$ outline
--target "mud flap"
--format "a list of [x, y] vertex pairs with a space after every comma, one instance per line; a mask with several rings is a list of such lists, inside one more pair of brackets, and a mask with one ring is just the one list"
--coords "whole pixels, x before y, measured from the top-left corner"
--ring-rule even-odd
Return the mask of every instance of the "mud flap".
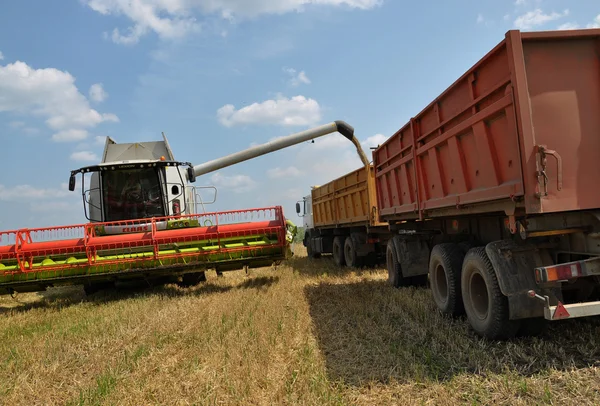
[[403, 277], [409, 277], [413, 276], [424, 275], [428, 273], [430, 250], [428, 245], [425, 240], [414, 238], [410, 239], [399, 236], [394, 236], [393, 241], [398, 260], [401, 264], [402, 274]]
[[[495, 270], [501, 292], [508, 297], [510, 319], [518, 319], [544, 316], [544, 306], [540, 301], [532, 300], [527, 293], [530, 289], [540, 293], [540, 286], [536, 284], [534, 269], [537, 267], [551, 264], [551, 260], [545, 251], [532, 244], [518, 244], [511, 240], [501, 240], [486, 244], [486, 252]], [[556, 296], [547, 290], [543, 293], [550, 297], [551, 302], [556, 301]]]

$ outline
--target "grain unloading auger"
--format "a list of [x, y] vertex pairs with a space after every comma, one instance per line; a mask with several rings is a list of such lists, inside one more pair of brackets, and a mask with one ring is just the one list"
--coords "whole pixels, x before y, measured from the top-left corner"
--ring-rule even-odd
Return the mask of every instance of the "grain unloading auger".
[[107, 137], [101, 164], [72, 170], [68, 189], [75, 190], [77, 174], [83, 175], [81, 183], [85, 215], [89, 222], [84, 224], [45, 228], [0, 231], [0, 293], [35, 291], [63, 284], [83, 284], [88, 292], [101, 286], [140, 281], [157, 282], [176, 280], [183, 285], [193, 285], [205, 279], [204, 270], [211, 269], [222, 271], [267, 266], [286, 258], [289, 252], [291, 222], [285, 218], [281, 206], [221, 212], [206, 212], [198, 189], [191, 185], [198, 176], [337, 131], [355, 144], [361, 156], [366, 159], [352, 127], [342, 121], [334, 122], [283, 137], [197, 166], [175, 160], [166, 138], [157, 142], [119, 144]]

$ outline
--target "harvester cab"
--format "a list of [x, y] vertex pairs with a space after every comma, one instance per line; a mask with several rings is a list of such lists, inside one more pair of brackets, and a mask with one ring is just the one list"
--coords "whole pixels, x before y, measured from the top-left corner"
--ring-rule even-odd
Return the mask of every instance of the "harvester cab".
[[77, 174], [82, 174], [81, 187], [85, 217], [91, 222], [111, 222], [127, 220], [138, 220], [195, 214], [199, 212], [206, 212], [206, 206], [216, 202], [216, 188], [210, 186], [198, 188], [189, 183], [196, 181], [192, 163], [176, 161], [163, 132], [163, 140], [151, 142], [117, 143], [111, 137], [106, 138], [102, 161], [96, 165], [83, 167], [72, 171], [69, 182], [69, 190], [75, 190]]

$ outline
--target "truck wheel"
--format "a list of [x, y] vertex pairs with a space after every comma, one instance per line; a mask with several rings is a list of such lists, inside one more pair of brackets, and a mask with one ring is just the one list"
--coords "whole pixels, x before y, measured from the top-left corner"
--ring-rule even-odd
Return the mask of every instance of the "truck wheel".
[[333, 241], [333, 256], [334, 262], [336, 265], [341, 267], [345, 265], [344, 246], [344, 241], [343, 237], [339, 236], [336, 236]]
[[344, 257], [346, 265], [350, 267], [355, 268], [359, 267], [359, 259], [355, 247], [354, 242], [351, 236], [347, 236], [345, 240], [344, 245]]
[[313, 249], [311, 240], [308, 240], [307, 243], [306, 247], [307, 249], [307, 256], [310, 258], [317, 259], [321, 257], [321, 253], [316, 253]]
[[391, 238], [388, 242], [386, 250], [386, 264], [388, 272], [388, 283], [394, 287], [397, 288], [408, 285], [406, 278], [402, 277], [401, 265], [398, 260], [395, 248]]
[[508, 300], [500, 290], [494, 269], [483, 247], [478, 247], [470, 250], [465, 257], [462, 268], [461, 285], [464, 308], [471, 326], [475, 332], [484, 337], [492, 340], [513, 338], [516, 334], [520, 325], [519, 320], [509, 320]]
[[429, 270], [429, 275], [432, 295], [436, 305], [441, 312], [455, 317], [464, 314], [464, 308], [461, 290], [461, 276], [464, 254], [460, 247], [452, 243], [443, 243], [435, 246], [431, 252]]

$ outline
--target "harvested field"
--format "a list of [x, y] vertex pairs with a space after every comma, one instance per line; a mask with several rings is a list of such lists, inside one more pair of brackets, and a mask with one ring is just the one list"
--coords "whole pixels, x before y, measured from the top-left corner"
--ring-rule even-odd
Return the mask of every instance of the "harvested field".
[[0, 403], [13, 405], [60, 404], [72, 405], [161, 404], [168, 405], [217, 404], [396, 404], [400, 405], [419, 404], [600, 404], [600, 322], [598, 318], [565, 321], [551, 325], [545, 337], [520, 339], [507, 342], [488, 342], [473, 335], [464, 319], [450, 320], [437, 314], [428, 289], [394, 289], [387, 285], [385, 269], [348, 270], [335, 268], [329, 259], [309, 260], [302, 246], [295, 248], [296, 257], [276, 268], [226, 273], [221, 278], [208, 271], [208, 282], [184, 290], [174, 285], [126, 291], [103, 291], [87, 297], [79, 287], [58, 288], [42, 293], [0, 298]]

